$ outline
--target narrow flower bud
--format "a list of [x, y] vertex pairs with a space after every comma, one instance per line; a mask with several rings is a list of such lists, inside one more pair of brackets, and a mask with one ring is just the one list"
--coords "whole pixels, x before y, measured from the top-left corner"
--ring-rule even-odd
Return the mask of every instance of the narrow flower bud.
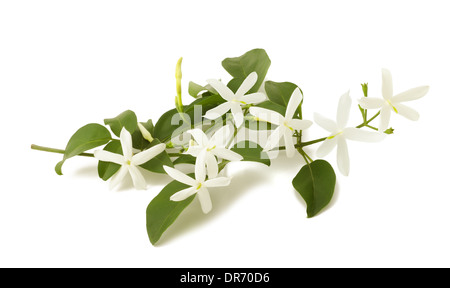
[[142, 124], [138, 122], [138, 127], [143, 136], [143, 138], [150, 142], [152, 142], [154, 139], [151, 134]]

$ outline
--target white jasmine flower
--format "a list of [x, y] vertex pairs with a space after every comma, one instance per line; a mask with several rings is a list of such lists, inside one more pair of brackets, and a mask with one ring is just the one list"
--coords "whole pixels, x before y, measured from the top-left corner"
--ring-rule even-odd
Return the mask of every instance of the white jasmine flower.
[[178, 170], [167, 166], [163, 166], [164, 169], [170, 177], [177, 181], [190, 186], [192, 186], [177, 192], [170, 197], [170, 200], [175, 201], [182, 201], [191, 196], [197, 193], [201, 206], [202, 210], [205, 214], [211, 211], [212, 207], [212, 204], [209, 192], [207, 188], [216, 187], [229, 186], [231, 179], [227, 177], [223, 177], [211, 178], [205, 181], [206, 177], [206, 171], [204, 166], [200, 165], [196, 165], [195, 174], [195, 179], [192, 178]]
[[383, 133], [366, 131], [353, 127], [346, 127], [348, 121], [350, 109], [352, 101], [348, 91], [340, 97], [338, 106], [336, 122], [324, 117], [317, 113], [314, 114], [314, 121], [324, 129], [331, 133], [319, 147], [315, 154], [319, 157], [323, 157], [329, 154], [337, 145], [337, 164], [340, 171], [343, 175], [348, 176], [350, 167], [348, 148], [346, 140], [351, 140], [369, 142], [375, 142], [380, 141], [386, 136]]
[[241, 105], [253, 104], [264, 101], [267, 97], [262, 93], [255, 93], [244, 95], [246, 93], [255, 85], [258, 76], [256, 72], [251, 72], [243, 82], [235, 94], [222, 82], [215, 79], [206, 80], [219, 94], [219, 95], [228, 102], [223, 103], [212, 109], [207, 111], [204, 116], [205, 118], [213, 120], [221, 116], [230, 110], [233, 116], [236, 127], [240, 127], [243, 123], [244, 117], [242, 110]]
[[277, 112], [259, 107], [251, 107], [249, 111], [252, 115], [256, 116], [259, 120], [265, 121], [279, 126], [271, 133], [263, 150], [268, 151], [279, 145], [279, 140], [283, 137], [285, 142], [286, 154], [289, 158], [295, 155], [295, 148], [293, 140], [293, 134], [295, 130], [299, 131], [304, 130], [311, 126], [312, 122], [308, 120], [292, 119], [295, 113], [302, 100], [302, 95], [300, 89], [296, 88], [293, 92], [287, 106], [285, 116], [283, 116]]
[[123, 155], [103, 150], [98, 150], [94, 151], [94, 157], [101, 161], [110, 162], [122, 165], [120, 169], [111, 177], [110, 184], [110, 189], [112, 189], [120, 183], [129, 171], [134, 185], [136, 189], [146, 189], [146, 182], [143, 176], [137, 166], [147, 162], [165, 150], [165, 144], [158, 144], [142, 152], [133, 155], [132, 138], [130, 133], [123, 127], [120, 134], [120, 139]]
[[218, 173], [218, 165], [216, 157], [217, 157], [231, 161], [239, 161], [243, 159], [241, 155], [226, 148], [225, 147], [231, 133], [230, 126], [226, 125], [217, 130], [210, 139], [207, 136], [201, 129], [193, 129], [186, 132], [191, 134], [197, 143], [197, 145], [190, 145], [186, 153], [191, 155], [197, 157], [195, 165], [206, 166], [207, 167], [208, 177], [215, 178]]
[[427, 94], [430, 86], [424, 86], [416, 87], [393, 96], [393, 89], [392, 76], [389, 70], [385, 69], [382, 69], [382, 95], [383, 99], [380, 98], [366, 97], [359, 99], [360, 106], [365, 109], [380, 109], [381, 107], [380, 114], [379, 131], [383, 132], [388, 128], [391, 112], [392, 111], [403, 116], [408, 119], [415, 121], [419, 119], [419, 113], [411, 108], [401, 103], [404, 102], [415, 100], [420, 98]]

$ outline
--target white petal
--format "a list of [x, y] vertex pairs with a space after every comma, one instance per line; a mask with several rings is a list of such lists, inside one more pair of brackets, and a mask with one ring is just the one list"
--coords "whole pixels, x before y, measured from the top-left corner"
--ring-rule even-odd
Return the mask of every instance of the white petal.
[[392, 76], [389, 70], [385, 69], [382, 69], [382, 95], [385, 100], [391, 100], [393, 96], [393, 89]]
[[217, 147], [210, 152], [214, 153], [217, 157], [231, 161], [239, 161], [243, 159], [243, 157], [239, 154], [235, 152], [225, 148], [221, 147]]
[[197, 193], [200, 203], [203, 213], [207, 214], [208, 213], [210, 212], [212, 208], [212, 204], [209, 192], [207, 189], [202, 187], [197, 192]]
[[419, 118], [419, 113], [413, 109], [405, 105], [401, 104], [395, 104], [395, 108], [397, 109], [398, 113], [399, 114], [408, 119], [413, 121], [417, 121]]
[[108, 162], [112, 162], [121, 165], [125, 163], [127, 161], [126, 160], [123, 155], [118, 154], [114, 153], [104, 150], [98, 150], [94, 151], [94, 157], [101, 161]]
[[298, 131], [307, 129], [308, 128], [312, 125], [312, 121], [307, 120], [293, 119], [288, 123], [289, 126]]
[[205, 148], [199, 155], [196, 159], [195, 166], [195, 180], [198, 182], [202, 182], [205, 180], [206, 176], [206, 167], [205, 169], [207, 154], [209, 154]]
[[117, 186], [123, 179], [128, 172], [128, 169], [124, 164], [110, 179], [109, 187], [111, 190]]
[[230, 102], [226, 102], [221, 104], [207, 111], [203, 117], [212, 120], [216, 119], [224, 114], [231, 109], [231, 104]]
[[286, 128], [284, 135], [284, 139], [286, 152], [286, 156], [289, 158], [293, 157], [295, 154], [296, 149], [295, 148], [294, 144], [291, 130], [287, 129]]
[[256, 72], [253, 72], [249, 74], [242, 83], [235, 94], [236, 95], [236, 99], [239, 99], [253, 87], [257, 81], [258, 76]]
[[233, 100], [235, 95], [234, 94], [224, 83], [218, 80], [214, 79], [210, 79], [206, 81], [209, 84], [217, 91], [222, 98], [228, 101], [229, 101]]
[[160, 143], [146, 150], [136, 154], [132, 157], [131, 163], [135, 165], [139, 165], [143, 164], [147, 162], [164, 151], [166, 147], [166, 145], [162, 143]]
[[226, 145], [230, 139], [230, 138], [232, 131], [232, 126], [230, 125], [225, 125], [217, 130], [214, 134], [209, 141], [209, 145], [207, 146], [214, 146], [222, 147]]
[[291, 95], [290, 99], [287, 105], [285, 116], [285, 119], [289, 121], [290, 120], [292, 119], [296, 111], [302, 100], [302, 94], [299, 88], [296, 88]]
[[266, 99], [266, 95], [263, 93], [257, 92], [259, 93], [254, 93], [246, 95], [245, 95], [239, 99], [242, 101], [246, 104], [254, 104], [265, 101]]
[[189, 146], [188, 150], [185, 152], [183, 153], [187, 154], [197, 157], [204, 148], [205, 147], [203, 147], [199, 145], [191, 145], [193, 146]]
[[392, 102], [394, 103], [410, 101], [419, 99], [427, 94], [429, 90], [429, 86], [420, 86], [422, 87], [418, 87], [410, 89], [404, 92], [398, 94], [392, 98]]
[[268, 138], [265, 146], [263, 150], [266, 151], [268, 151], [279, 145], [279, 142], [284, 133], [283, 134], [285, 126], [280, 126], [273, 130], [272, 132]]
[[380, 113], [380, 119], [379, 124], [378, 131], [383, 132], [388, 128], [391, 114], [391, 107], [387, 105], [385, 105], [381, 108]]
[[142, 190], [146, 189], [147, 184], [144, 177], [143, 176], [137, 167], [133, 165], [128, 165], [129, 172], [131, 176], [133, 183], [134, 187], [137, 189]]
[[209, 141], [208, 137], [206, 135], [201, 129], [197, 128], [196, 129], [188, 130], [187, 133], [191, 134], [198, 145], [202, 147], [206, 147]]
[[186, 199], [196, 193], [196, 188], [194, 187], [190, 187], [185, 189], [184, 189], [177, 192], [170, 196], [170, 200], [173, 201], [182, 201]]
[[188, 176], [180, 171], [165, 165], [163, 167], [167, 174], [172, 178], [177, 181], [190, 186], [195, 186], [197, 182], [192, 178]]
[[211, 179], [204, 182], [204, 185], [207, 187], [220, 187], [227, 186], [230, 184], [231, 180], [231, 178], [227, 177], [216, 177], [218, 178]]
[[236, 127], [240, 127], [242, 124], [244, 119], [244, 115], [243, 114], [242, 109], [239, 103], [232, 103], [231, 107], [231, 111], [233, 116]]
[[386, 101], [380, 98], [369, 97], [365, 97], [358, 100], [360, 106], [364, 109], [378, 109], [382, 107], [384, 104], [385, 102]]
[[346, 127], [349, 117], [349, 116], [352, 100], [349, 95], [349, 91], [345, 93], [340, 97], [338, 105], [337, 118], [336, 122], [338, 129], [342, 129]]
[[218, 165], [216, 157], [212, 153], [208, 152], [210, 153], [206, 153], [206, 166], [207, 170], [208, 178], [213, 178], [217, 177], [218, 173]]
[[268, 109], [257, 107], [250, 107], [249, 112], [261, 120], [267, 122], [272, 123], [276, 125], [282, 125], [285, 120], [284, 116], [283, 116], [277, 112]]
[[360, 129], [353, 127], [348, 127], [344, 129], [343, 134], [346, 139], [357, 141], [366, 142], [377, 142], [382, 140], [385, 138], [386, 134], [378, 132], [368, 131]]
[[338, 129], [336, 122], [332, 120], [325, 117], [318, 113], [314, 113], [314, 121], [321, 127], [331, 133], [333, 133], [337, 131]]
[[335, 147], [337, 144], [337, 138], [340, 136], [337, 136], [330, 139], [328, 138], [320, 145], [316, 152], [316, 156], [320, 158], [324, 157], [330, 153]]
[[124, 155], [126, 159], [131, 160], [133, 154], [132, 151], [133, 150], [132, 145], [132, 139], [131, 135], [129, 131], [124, 128], [126, 127], [122, 128], [120, 135], [120, 140], [122, 148], [123, 154]]
[[350, 163], [348, 149], [346, 141], [344, 137], [338, 137], [337, 142], [337, 162], [338, 168], [340, 171], [344, 176], [348, 176], [349, 175]]

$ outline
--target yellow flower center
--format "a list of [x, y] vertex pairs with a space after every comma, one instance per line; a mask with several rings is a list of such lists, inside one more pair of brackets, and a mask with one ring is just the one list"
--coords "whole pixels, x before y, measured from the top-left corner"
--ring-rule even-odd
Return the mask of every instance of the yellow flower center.
[[202, 183], [198, 183], [198, 187], [197, 185], [196, 190], [198, 190], [202, 187]]
[[339, 132], [334, 135], [327, 137], [327, 139], [332, 139], [337, 136], [342, 134], [344, 132], [341, 131]]
[[386, 102], [390, 105], [394, 112], [398, 114], [398, 110], [395, 108], [390, 100], [386, 100]]
[[216, 145], [212, 146], [214, 147], [207, 148], [207, 151], [210, 151], [216, 148]]
[[285, 122], [283, 123], [285, 127], [289, 128], [291, 131], [295, 131], [294, 130], [290, 125], [289, 127], [289, 123], [287, 121], [283, 121]]

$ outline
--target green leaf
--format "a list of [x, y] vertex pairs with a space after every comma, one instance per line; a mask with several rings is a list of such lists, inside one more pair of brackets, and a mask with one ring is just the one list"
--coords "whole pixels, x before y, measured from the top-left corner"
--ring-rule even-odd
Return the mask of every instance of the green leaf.
[[[132, 134], [132, 138], [133, 148], [135, 148], [141, 150], [145, 149], [149, 144], [150, 142], [144, 138], [140, 130], [141, 129], [136, 129]], [[152, 120], [151, 119], [146, 122], [140, 122], [152, 136], [154, 133], [154, 128]]]
[[146, 224], [148, 236], [152, 244], [155, 245], [162, 235], [177, 218], [184, 209], [192, 202], [195, 197], [195, 194], [182, 201], [171, 201], [170, 198], [173, 194], [181, 190], [190, 187], [187, 185], [176, 181], [172, 181], [162, 189], [162, 191], [156, 196], [153, 199], [149, 204], [146, 211]]
[[266, 101], [259, 103], [253, 106], [264, 108], [277, 112], [283, 116], [286, 114], [286, 107], [278, 104], [270, 100], [266, 100]]
[[294, 187], [300, 194], [307, 204], [307, 217], [309, 218], [314, 216], [322, 210], [330, 201], [334, 193], [336, 178], [335, 172], [330, 164], [324, 160], [316, 160], [311, 163], [304, 165], [299, 172], [293, 179], [292, 184]]
[[175, 109], [170, 110], [163, 114], [156, 123], [154, 129], [154, 137], [160, 139], [162, 143], [171, 140], [172, 136], [176, 136], [187, 130], [191, 129], [196, 123], [199, 123], [203, 120], [202, 117], [207, 111], [226, 101], [218, 95], [210, 95], [199, 98], [192, 102], [191, 104], [184, 106], [185, 118], [187, 122], [182, 121], [182, 118], [178, 115], [178, 111]]
[[271, 63], [271, 61], [268, 56], [265, 50], [261, 49], [254, 49], [250, 51], [239, 57], [231, 58], [227, 58], [222, 61], [222, 65], [229, 74], [233, 76], [233, 78], [228, 84], [228, 85], [232, 91], [236, 92], [238, 88], [249, 74], [253, 72], [256, 72], [258, 76], [257, 82], [248, 93], [252, 93], [257, 92], [264, 80]]
[[126, 110], [117, 116], [113, 118], [105, 119], [104, 120], [105, 125], [109, 125], [112, 131], [116, 136], [120, 137], [120, 133], [123, 127], [125, 127], [131, 134], [136, 130], [137, 126], [137, 118], [134, 112], [130, 110]]
[[[173, 167], [173, 163], [165, 150], [163, 152], [159, 154], [145, 163], [139, 166], [149, 171], [157, 173], [166, 173], [164, 169], [163, 168], [164, 164], [166, 166]], [[146, 149], [148, 149], [156, 145], [161, 143], [158, 139], [154, 139], [149, 145]]]
[[287, 107], [288, 104], [291, 96], [293, 92], [298, 86], [290, 82], [280, 82], [266, 81], [265, 84], [265, 90], [270, 101], [274, 102], [275, 103], [284, 107]]
[[195, 164], [197, 158], [189, 154], [183, 154], [173, 161], [174, 166], [175, 165], [180, 164]]
[[[120, 169], [121, 165], [111, 162], [99, 161], [98, 166], [97, 168], [99, 177], [106, 181], [107, 180], [111, 177]], [[103, 149], [103, 150], [118, 154], [123, 154], [121, 144], [119, 140], [113, 140], [107, 144]]]
[[247, 141], [243, 141], [239, 142], [232, 147], [231, 150], [239, 154], [243, 157], [243, 161], [252, 161], [261, 163], [270, 166], [270, 160], [267, 154], [268, 153], [263, 152], [263, 148], [256, 143], [249, 141], [245, 140]]
[[62, 166], [66, 160], [77, 155], [82, 153], [90, 149], [103, 145], [107, 143], [111, 140], [111, 135], [107, 128], [99, 124], [92, 123], [84, 126], [77, 130], [69, 140], [64, 153], [63, 160], [58, 163], [55, 167], [55, 170], [58, 175], [62, 175]]
[[200, 92], [207, 90], [202, 86], [191, 81], [190, 80], [188, 88], [188, 92], [192, 97], [197, 98], [199, 97]]

